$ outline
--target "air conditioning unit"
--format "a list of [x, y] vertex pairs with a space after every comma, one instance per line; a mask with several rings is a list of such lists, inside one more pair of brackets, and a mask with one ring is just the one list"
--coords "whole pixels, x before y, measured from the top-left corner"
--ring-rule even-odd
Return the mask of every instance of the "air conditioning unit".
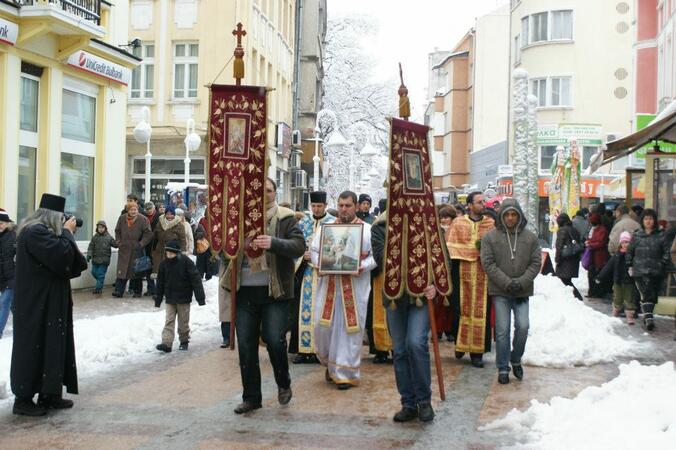
[[302, 158], [302, 154], [303, 153], [294, 151], [293, 153], [292, 151], [289, 161], [289, 169], [294, 170], [298, 170], [301, 168]]
[[606, 134], [606, 138], [605, 142], [611, 142], [621, 138], [621, 134], [618, 132], [614, 132]]
[[303, 170], [299, 170], [292, 173], [292, 189], [307, 189], [307, 173]]
[[295, 146], [301, 146], [301, 138], [302, 138], [300, 130], [294, 130], [292, 134], [292, 145]]

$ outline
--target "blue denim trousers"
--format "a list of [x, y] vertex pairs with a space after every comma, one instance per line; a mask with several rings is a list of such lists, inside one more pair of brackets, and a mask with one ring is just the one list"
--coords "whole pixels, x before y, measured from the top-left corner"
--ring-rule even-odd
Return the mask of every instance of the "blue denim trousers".
[[[529, 298], [520, 298], [494, 296], [495, 317], [496, 323], [495, 327], [497, 352], [496, 355], [496, 363], [499, 373], [509, 373], [510, 369], [510, 363], [517, 366], [521, 364], [521, 359], [525, 350], [529, 326]], [[511, 317], [514, 312], [514, 335], [510, 351]]]
[[0, 295], [0, 338], [1, 338], [5, 328], [8, 318], [14, 295], [14, 290], [11, 288], [6, 288]]
[[96, 280], [96, 290], [102, 290], [104, 286], [105, 276], [108, 268], [108, 264], [92, 264], [91, 269], [91, 274]]
[[418, 404], [431, 403], [431, 386], [430, 357], [428, 344], [430, 324], [427, 306], [418, 307], [406, 301], [397, 303], [396, 309], [386, 309], [387, 320], [393, 346], [393, 361], [397, 388], [400, 394], [402, 407], [416, 409]]

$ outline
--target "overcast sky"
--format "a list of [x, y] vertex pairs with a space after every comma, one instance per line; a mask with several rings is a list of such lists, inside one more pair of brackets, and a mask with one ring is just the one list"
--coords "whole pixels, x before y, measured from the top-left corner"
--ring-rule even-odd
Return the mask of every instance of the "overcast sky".
[[441, 50], [451, 50], [458, 42], [475, 24], [475, 19], [507, 3], [507, 0], [327, 0], [328, 16], [330, 20], [351, 13], [362, 14], [375, 17], [380, 24], [378, 36], [370, 49], [379, 61], [383, 79], [387, 76], [399, 76], [397, 63], [401, 62], [404, 68], [404, 80], [409, 90], [412, 108], [412, 118], [420, 120], [424, 111], [425, 95], [427, 84], [427, 55], [437, 47]]

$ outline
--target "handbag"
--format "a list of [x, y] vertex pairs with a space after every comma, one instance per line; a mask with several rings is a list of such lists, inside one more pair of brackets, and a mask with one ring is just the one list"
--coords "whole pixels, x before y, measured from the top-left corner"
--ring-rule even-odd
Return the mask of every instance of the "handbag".
[[134, 261], [132, 268], [133, 274], [139, 275], [149, 271], [152, 269], [152, 261], [150, 257], [146, 255], [139, 251], [140, 255]]
[[561, 253], [562, 258], [566, 259], [576, 257], [581, 254], [585, 251], [585, 246], [580, 242], [574, 239], [569, 230], [568, 234], [571, 240], [570, 243], [563, 246]]
[[195, 246], [195, 247], [197, 254], [202, 254], [206, 252], [210, 247], [210, 245], [207, 239], [205, 238], [201, 238], [196, 241]]
[[593, 261], [592, 254], [592, 249], [588, 247], [584, 250], [581, 260], [582, 267], [586, 270], [590, 270], [589, 269], [592, 265]]

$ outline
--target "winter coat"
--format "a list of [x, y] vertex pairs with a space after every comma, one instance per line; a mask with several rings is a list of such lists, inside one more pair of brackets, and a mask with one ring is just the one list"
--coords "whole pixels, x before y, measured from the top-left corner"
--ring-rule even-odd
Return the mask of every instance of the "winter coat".
[[61, 395], [64, 384], [68, 393], [78, 394], [78, 387], [74, 343], [70, 279], [78, 277], [87, 267], [86, 259], [80, 252], [73, 236], [66, 228], [58, 237], [43, 224], [36, 224], [22, 230], [17, 238], [15, 290], [13, 311], [14, 317], [12, 361], [11, 366], [11, 388], [16, 397], [31, 397], [37, 393]]
[[[489, 295], [520, 298], [533, 296], [534, 280], [540, 271], [541, 261], [541, 250], [537, 236], [526, 228], [527, 220], [517, 200], [511, 199], [505, 199], [501, 207], [499, 217], [496, 228], [487, 233], [481, 240], [481, 263], [487, 275]], [[504, 213], [510, 210], [514, 210], [520, 215], [520, 221], [514, 230], [508, 230], [504, 224]], [[508, 287], [514, 279], [521, 284], [521, 289], [516, 292], [508, 292]], [[516, 247], [513, 260], [510, 244]]]
[[670, 247], [665, 241], [663, 231], [656, 230], [649, 234], [644, 230], [638, 230], [633, 236], [626, 254], [625, 262], [627, 267], [633, 267], [633, 277], [651, 276], [656, 277], [662, 277], [670, 266]]
[[596, 270], [601, 270], [608, 260], [610, 256], [608, 252], [608, 232], [606, 227], [602, 225], [597, 225], [591, 229], [591, 235], [587, 242], [587, 246], [592, 249], [592, 257], [593, 265]]
[[8, 288], [12, 289], [14, 288], [15, 272], [15, 251], [16, 234], [14, 229], [7, 228], [5, 231], [0, 234], [0, 292], [1, 292]]
[[583, 217], [579, 216], [575, 216], [572, 220], [573, 227], [578, 233], [578, 234], [583, 241], [588, 237], [591, 229], [591, 225], [588, 220]]
[[145, 251], [147, 255], [152, 257], [153, 251], [155, 244], [155, 236], [154, 234], [158, 224], [160, 215], [156, 210], [154, 215], [150, 216], [144, 213], [144, 215], [148, 220], [150, 224], [151, 231], [153, 232], [153, 238], [148, 245], [146, 245]]
[[202, 283], [199, 274], [195, 265], [189, 257], [179, 253], [175, 258], [166, 258], [160, 263], [158, 273], [155, 301], [155, 306], [159, 307], [164, 297], [166, 297], [166, 304], [186, 304], [192, 302], [193, 292], [199, 305], [205, 305], [205, 295]]
[[194, 240], [192, 228], [188, 222], [184, 220], [183, 224], [186, 240], [186, 246], [185, 251], [187, 255], [192, 255], [194, 252]]
[[112, 252], [112, 247], [117, 247], [115, 240], [106, 230], [103, 234], [96, 232], [90, 241], [87, 253], [87, 260], [91, 260], [93, 264], [109, 266]]
[[116, 277], [119, 279], [131, 279], [139, 277], [133, 271], [133, 267], [135, 260], [144, 254], [144, 248], [152, 239], [152, 233], [147, 218], [140, 214], [137, 215], [131, 226], [128, 225], [127, 218], [126, 214], [119, 217], [115, 230], [115, 240], [119, 249], [118, 256]]
[[612, 275], [613, 284], [633, 284], [633, 280], [628, 272], [628, 268], [626, 264], [626, 253], [618, 252], [613, 255], [604, 267], [598, 274], [596, 277], [599, 281], [605, 282], [611, 278]]
[[555, 273], [558, 278], [565, 279], [574, 278], [578, 277], [580, 259], [582, 255], [581, 254], [566, 258], [563, 258], [562, 253], [564, 246], [571, 244], [573, 240], [579, 243], [582, 243], [576, 229], [570, 225], [564, 225], [558, 230], [556, 240], [556, 253], [555, 257], [556, 269]]
[[172, 240], [179, 241], [182, 252], [186, 250], [186, 241], [185, 228], [179, 217], [174, 217], [174, 219], [169, 222], [163, 214], [159, 219], [154, 235], [155, 239], [154, 247], [152, 256], [153, 264], [153, 273], [158, 273], [159, 267], [160, 264], [165, 257], [165, 244]]
[[641, 228], [638, 222], [637, 222], [627, 214], [621, 217], [620, 220], [615, 223], [609, 235], [608, 250], [611, 255], [616, 253], [619, 249], [620, 245], [620, 236], [622, 232], [626, 231], [632, 234], [636, 231]]
[[[271, 259], [275, 257], [276, 274], [271, 273], [271, 277], [276, 276], [281, 288], [281, 294], [274, 299], [292, 299], [294, 296], [294, 285], [295, 259], [303, 256], [306, 249], [306, 243], [303, 233], [296, 223], [294, 212], [288, 208], [278, 207], [277, 218], [277, 225], [274, 233], [270, 233], [272, 240], [271, 248], [265, 252], [268, 263], [268, 268], [272, 266]], [[225, 279], [230, 279], [231, 261], [227, 259], [226, 267], [224, 275]], [[237, 260], [238, 267], [241, 267], [242, 261], [241, 253]], [[238, 289], [239, 291], [241, 277], [237, 277]], [[230, 290], [229, 284], [226, 289]]]

